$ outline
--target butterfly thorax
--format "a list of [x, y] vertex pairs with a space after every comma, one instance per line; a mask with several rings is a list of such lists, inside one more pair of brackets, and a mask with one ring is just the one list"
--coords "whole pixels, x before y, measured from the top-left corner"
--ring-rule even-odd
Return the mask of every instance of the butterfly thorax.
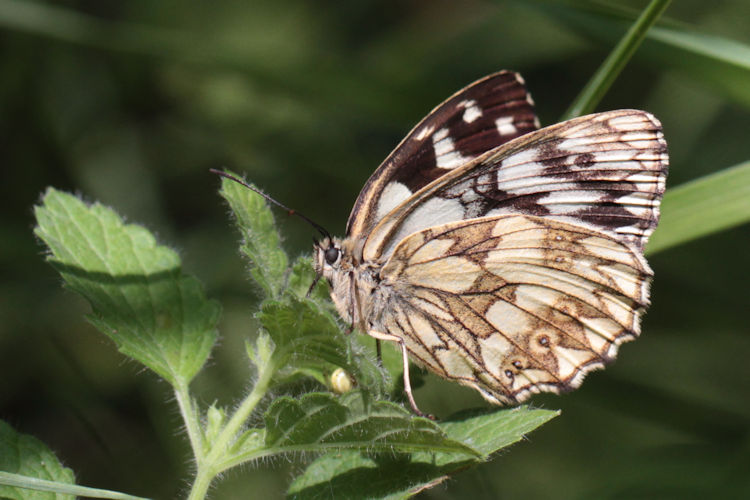
[[377, 294], [380, 281], [380, 270], [383, 265], [366, 262], [361, 262], [356, 257], [352, 239], [326, 238], [315, 245], [314, 268], [317, 275], [326, 279], [329, 285], [331, 296], [340, 314], [345, 321], [366, 332], [377, 312], [372, 307], [380, 301], [373, 301], [373, 294]]

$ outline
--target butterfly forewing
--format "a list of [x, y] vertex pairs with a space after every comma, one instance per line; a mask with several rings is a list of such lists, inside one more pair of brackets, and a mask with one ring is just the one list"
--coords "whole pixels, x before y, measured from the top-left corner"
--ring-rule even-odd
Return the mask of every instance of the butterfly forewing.
[[584, 226], [530, 216], [495, 216], [450, 223], [417, 232], [400, 242], [381, 273], [384, 290], [383, 324], [391, 332], [403, 338], [412, 357], [440, 375], [478, 389], [485, 398], [496, 403], [516, 403], [539, 391], [559, 392], [577, 387], [586, 373], [614, 359], [619, 344], [638, 336], [640, 317], [647, 304], [651, 270], [637, 250], [609, 235]]
[[616, 110], [582, 117], [532, 132], [507, 143], [446, 174], [424, 187], [386, 215], [369, 235], [364, 248], [364, 260], [383, 260], [403, 238], [416, 231], [448, 222], [502, 214], [527, 214], [580, 223], [613, 234], [642, 248], [658, 221], [658, 209], [665, 186], [668, 161], [666, 146], [659, 122], [650, 113], [634, 110]]
[[365, 234], [388, 212], [423, 187], [454, 169], [460, 167], [480, 155], [508, 141], [538, 128], [533, 103], [520, 76], [514, 72], [504, 71], [486, 77], [464, 88], [438, 106], [415, 127], [372, 175], [359, 195], [348, 221], [347, 236], [354, 237]]

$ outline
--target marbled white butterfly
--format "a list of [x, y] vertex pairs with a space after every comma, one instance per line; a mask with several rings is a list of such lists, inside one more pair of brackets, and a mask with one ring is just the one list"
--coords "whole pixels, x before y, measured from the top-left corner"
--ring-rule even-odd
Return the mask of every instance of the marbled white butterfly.
[[367, 181], [351, 212], [344, 240], [327, 236], [315, 245], [314, 266], [318, 276], [328, 280], [333, 300], [343, 319], [376, 339], [397, 342], [403, 357], [405, 390], [413, 410], [421, 415], [411, 392], [408, 364], [409, 358], [441, 376], [474, 388], [493, 404], [516, 404], [543, 390], [557, 393], [578, 387], [587, 373], [604, 366], [616, 357], [619, 344], [639, 336], [641, 316], [648, 305], [652, 272], [643, 256], [643, 247], [658, 221], [668, 164], [667, 148], [658, 119], [641, 110], [618, 110], [589, 115], [540, 129], [532, 101], [519, 74], [504, 71], [486, 77], [462, 89], [430, 112], [404, 139]]

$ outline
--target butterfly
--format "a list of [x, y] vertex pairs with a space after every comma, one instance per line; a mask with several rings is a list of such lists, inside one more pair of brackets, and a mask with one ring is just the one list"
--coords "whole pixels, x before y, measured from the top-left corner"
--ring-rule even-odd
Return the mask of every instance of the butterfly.
[[668, 168], [667, 147], [659, 121], [646, 111], [620, 110], [592, 114], [540, 129], [533, 102], [521, 76], [504, 70], [474, 82], [444, 101], [418, 123], [366, 182], [354, 205], [343, 240], [326, 235], [314, 245], [314, 270], [329, 283], [331, 296], [343, 320], [376, 339], [395, 342], [402, 353], [405, 391], [413, 411], [422, 416], [411, 391], [409, 359], [440, 376], [476, 389], [485, 399], [496, 404], [516, 404], [543, 390], [558, 393], [578, 387], [587, 373], [614, 361], [619, 345], [640, 335], [640, 319], [649, 303], [649, 287], [653, 273], [643, 256], [644, 245], [656, 226]]

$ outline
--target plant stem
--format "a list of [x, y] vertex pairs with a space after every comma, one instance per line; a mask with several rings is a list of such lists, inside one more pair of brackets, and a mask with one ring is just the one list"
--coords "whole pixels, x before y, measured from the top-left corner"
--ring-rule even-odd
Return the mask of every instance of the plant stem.
[[194, 481], [189, 495], [187, 500], [201, 500], [205, 499], [209, 487], [217, 472], [210, 468], [203, 466], [199, 466], [199, 469]]
[[652, 0], [618, 43], [564, 114], [561, 121], [567, 120], [593, 111], [642, 42], [650, 27], [655, 23], [670, 4], [671, 0]]
[[269, 385], [278, 365], [272, 360], [260, 370], [256, 383], [252, 390], [239, 406], [230, 419], [218, 435], [203, 458], [197, 461], [197, 473], [188, 500], [200, 500], [204, 499], [213, 478], [225, 468], [220, 465], [222, 462], [226, 463], [226, 456], [232, 441], [236, 438], [246, 421], [260, 401], [268, 391]]
[[271, 360], [268, 364], [261, 369], [256, 382], [252, 390], [236, 410], [229, 421], [219, 434], [207, 456], [207, 460], [211, 463], [215, 463], [220, 456], [219, 455], [225, 452], [231, 440], [235, 438], [250, 415], [262, 398], [267, 393], [271, 379], [276, 370], [276, 364]]
[[187, 383], [183, 379], [179, 379], [174, 387], [175, 394], [183, 419], [195, 458], [196, 464], [200, 464], [203, 457], [203, 442], [197, 413], [193, 407]]

